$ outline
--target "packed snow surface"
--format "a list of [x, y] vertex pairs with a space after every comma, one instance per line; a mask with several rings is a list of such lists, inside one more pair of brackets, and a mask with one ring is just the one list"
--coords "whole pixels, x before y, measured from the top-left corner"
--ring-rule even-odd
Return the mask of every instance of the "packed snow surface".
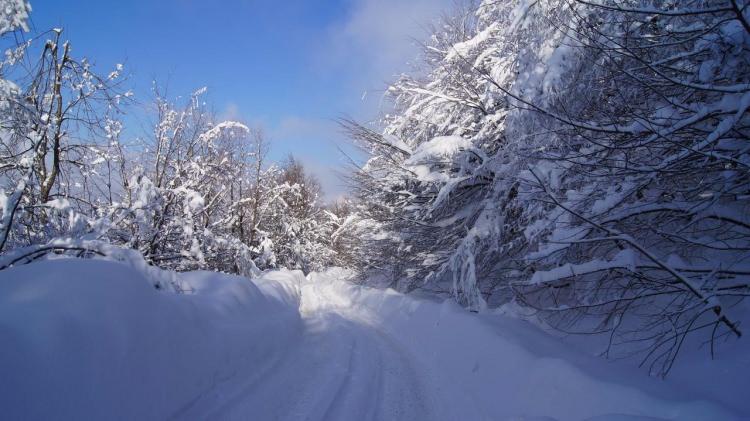
[[641, 370], [626, 370], [573, 349], [520, 320], [500, 315], [472, 314], [451, 303], [425, 301], [386, 290], [367, 289], [344, 282], [345, 272], [337, 269], [304, 277], [301, 272], [275, 271], [253, 280], [202, 271], [178, 275], [186, 295], [159, 290], [138, 271], [118, 263], [67, 259], [31, 264], [0, 272], [0, 403], [3, 419], [142, 419], [335, 420], [720, 420], [742, 419], [747, 406], [713, 397], [708, 398], [678, 384], [647, 377]]

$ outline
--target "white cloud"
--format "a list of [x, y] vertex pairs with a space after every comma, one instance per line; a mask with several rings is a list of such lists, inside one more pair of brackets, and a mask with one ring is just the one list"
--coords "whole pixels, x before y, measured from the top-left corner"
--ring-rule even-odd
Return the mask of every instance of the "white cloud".
[[[427, 27], [439, 19], [441, 13], [449, 9], [455, 0], [351, 0], [347, 5], [349, 9], [345, 19], [328, 28], [328, 35], [318, 47], [315, 56], [317, 70], [339, 78], [348, 93], [340, 105], [351, 116], [366, 121], [375, 119], [380, 108], [382, 95], [389, 82], [393, 81], [396, 75], [410, 70], [410, 65], [417, 64], [420, 48], [416, 40], [423, 39], [428, 35]], [[280, 143], [284, 143], [283, 139], [318, 138], [317, 144], [320, 148], [322, 139], [327, 142], [326, 151], [338, 159], [321, 159], [320, 154], [296, 154], [314, 175], [319, 177], [324, 188], [326, 200], [332, 200], [341, 196], [346, 190], [345, 184], [340, 178], [340, 173], [346, 170], [348, 161], [336, 148], [336, 144], [345, 147], [346, 143], [342, 138], [334, 122], [293, 117], [284, 119], [274, 133]], [[359, 153], [353, 152], [356, 158]]]
[[226, 105], [224, 109], [219, 116], [221, 120], [242, 120], [242, 115], [239, 108], [238, 104], [234, 103], [235, 102], [231, 102]]
[[335, 165], [328, 163], [324, 163], [312, 157], [303, 155], [298, 157], [308, 173], [314, 175], [320, 182], [323, 189], [323, 196], [321, 199], [325, 202], [332, 202], [346, 195], [347, 191], [347, 187], [345, 181], [342, 177], [345, 171], [343, 166]]
[[427, 26], [437, 20], [442, 13], [451, 7], [453, 0], [352, 0], [347, 18], [329, 28], [329, 36], [321, 46], [317, 56], [319, 66], [325, 71], [333, 71], [349, 76], [352, 90], [350, 101], [361, 100], [366, 92], [364, 111], [373, 112], [373, 106], [377, 106], [383, 90], [395, 75], [408, 70], [410, 64], [415, 63], [420, 50], [414, 39], [423, 39], [427, 34]]
[[[420, 50], [415, 39], [422, 39], [428, 35], [427, 27], [438, 19], [441, 13], [449, 9], [455, 0], [349, 0], [346, 5], [348, 10], [343, 19], [331, 25], [314, 50], [313, 70], [323, 73], [326, 79], [342, 84], [345, 98], [339, 98], [340, 93], [333, 93], [328, 100], [346, 114], [363, 121], [376, 119], [383, 91], [396, 75], [409, 70], [411, 64], [418, 60]], [[271, 158], [278, 161], [290, 153], [302, 161], [310, 172], [319, 178], [324, 189], [326, 200], [332, 200], [342, 195], [347, 189], [338, 175], [347, 168], [348, 161], [336, 147], [342, 147], [359, 159], [361, 155], [351, 149], [335, 121], [303, 115], [288, 115], [272, 123], [266, 118], [256, 119], [257, 123], [266, 128], [271, 144]], [[222, 114], [224, 119], [236, 119], [242, 117], [238, 105], [229, 103]]]

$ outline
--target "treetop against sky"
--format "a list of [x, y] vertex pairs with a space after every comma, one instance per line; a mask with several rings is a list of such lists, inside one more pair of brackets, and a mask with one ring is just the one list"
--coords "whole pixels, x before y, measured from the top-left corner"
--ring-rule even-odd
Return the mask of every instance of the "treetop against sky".
[[[372, 121], [381, 108], [383, 91], [396, 74], [406, 70], [418, 51], [414, 39], [426, 36], [426, 26], [451, 4], [446, 0], [336, 0], [320, 2], [293, 0], [284, 2], [237, 0], [214, 2], [187, 0], [104, 2], [95, 0], [33, 1], [32, 25], [38, 30], [56, 27], [64, 28], [78, 55], [88, 56], [104, 70], [122, 62], [138, 100], [147, 101], [154, 80], [167, 89], [169, 95], [187, 95], [205, 85], [218, 116], [264, 126], [273, 144], [271, 154], [277, 159], [294, 152], [321, 179], [327, 198], [333, 198], [345, 191], [334, 170], [345, 162], [337, 148], [346, 145], [335, 120], [345, 115]], [[133, 122], [136, 129], [147, 124]]]

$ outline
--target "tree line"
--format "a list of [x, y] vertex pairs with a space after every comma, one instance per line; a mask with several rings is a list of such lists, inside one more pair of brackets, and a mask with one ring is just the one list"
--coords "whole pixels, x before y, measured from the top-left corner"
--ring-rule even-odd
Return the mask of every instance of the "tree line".
[[483, 1], [459, 7], [434, 26], [423, 47], [423, 67], [398, 79], [387, 92], [394, 108], [380, 122], [383, 128], [348, 120], [341, 124], [370, 157], [364, 166], [357, 168], [352, 182], [361, 217], [369, 223], [366, 251], [357, 261], [359, 269], [384, 274], [389, 285], [402, 291], [423, 290], [452, 297], [475, 311], [512, 302], [548, 325], [572, 334], [603, 334], [607, 356], [639, 353], [652, 372], [666, 375], [685, 341], [704, 341], [712, 356], [719, 340], [742, 335], [740, 302], [750, 294], [750, 115], [750, 12], [746, 0], [541, 0]]
[[[270, 144], [261, 128], [252, 128], [238, 121], [219, 121], [206, 104], [204, 87], [183, 98], [171, 99], [155, 83], [152, 101], [137, 102], [129, 90], [122, 65], [102, 74], [85, 58], [76, 57], [62, 30], [55, 29], [24, 39], [30, 7], [25, 1], [7, 0], [0, 4], [2, 39], [10, 46], [0, 68], [0, 202], [2, 214], [0, 221], [0, 269], [60, 254], [85, 256], [107, 255], [176, 271], [210, 269], [251, 276], [263, 270], [280, 267], [311, 271], [338, 264], [335, 237], [342, 222], [341, 205], [323, 206], [320, 183], [293, 156], [278, 164], [268, 159]], [[151, 120], [144, 136], [126, 135], [123, 122], [130, 113], [138, 113]]]

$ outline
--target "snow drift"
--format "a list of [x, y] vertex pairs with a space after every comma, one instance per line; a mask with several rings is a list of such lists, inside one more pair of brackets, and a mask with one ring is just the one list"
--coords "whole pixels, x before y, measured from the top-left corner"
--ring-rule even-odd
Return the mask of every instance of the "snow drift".
[[740, 420], [750, 409], [743, 395], [749, 381], [730, 376], [748, 371], [747, 353], [709, 370], [697, 363], [668, 381], [651, 378], [625, 364], [614, 364], [576, 349], [520, 320], [494, 314], [472, 314], [450, 301], [437, 303], [387, 290], [370, 289], [345, 282], [350, 274], [337, 268], [303, 277], [299, 271], [274, 271], [253, 280], [211, 272], [194, 272], [175, 275], [186, 295], [155, 289], [150, 275], [119, 263], [95, 260], [60, 259], [0, 270], [0, 406], [6, 419], [293, 419], [330, 420], [374, 419], [487, 420]]
[[[479, 315], [468, 312], [449, 299], [442, 303], [416, 299], [390, 289], [383, 291], [354, 285], [338, 280], [347, 276], [337, 268], [323, 273], [313, 273], [302, 287], [302, 311], [327, 307], [368, 325], [390, 337], [410, 352], [421, 365], [420, 371], [430, 377], [430, 383], [439, 385], [448, 402], [445, 419], [480, 420], [733, 420], [745, 419], [740, 414], [750, 411], [746, 400], [734, 389], [747, 390], [743, 379], [727, 380], [731, 376], [712, 374], [693, 365], [692, 377], [682, 377], [680, 382], [652, 378], [626, 364], [620, 364], [585, 354], [521, 320], [501, 315]], [[727, 364], [737, 370], [747, 370], [747, 357]]]
[[128, 266], [106, 261], [65, 259], [38, 263], [9, 269], [0, 273], [0, 404], [4, 419], [165, 419], [177, 415], [195, 399], [227, 379], [248, 374], [257, 362], [267, 359], [298, 334], [301, 324], [298, 310], [299, 294], [296, 285], [302, 277], [301, 272], [278, 271], [253, 283], [243, 278], [209, 272], [196, 272], [178, 275], [188, 294], [178, 294], [156, 290], [148, 279]]

